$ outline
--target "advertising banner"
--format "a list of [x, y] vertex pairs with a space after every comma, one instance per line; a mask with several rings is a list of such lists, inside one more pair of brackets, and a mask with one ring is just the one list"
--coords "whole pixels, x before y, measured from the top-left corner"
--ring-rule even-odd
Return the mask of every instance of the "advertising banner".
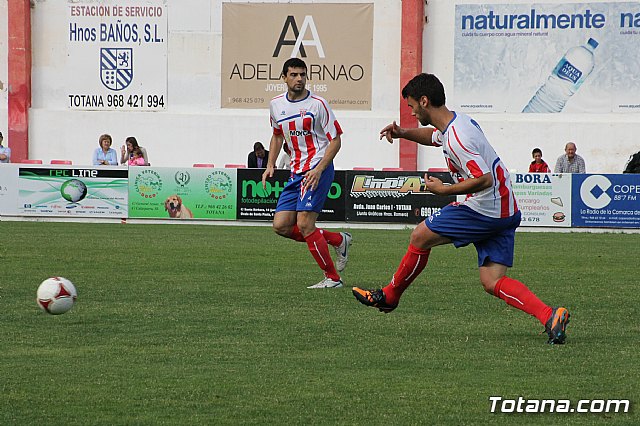
[[78, 110], [127, 110], [148, 111], [165, 109], [167, 100], [167, 45], [168, 41], [167, 0], [74, 0], [68, 2], [66, 27], [60, 29], [67, 42], [66, 64], [67, 68], [66, 95], [68, 108]]
[[13, 164], [5, 163], [0, 165], [0, 215], [17, 215], [18, 181], [18, 166]]
[[455, 107], [465, 111], [545, 113], [570, 112], [574, 113], [635, 112], [640, 108], [640, 79], [637, 72], [640, 66], [640, 26], [638, 22], [639, 2], [593, 2], [577, 3], [555, 2], [551, 3], [488, 4], [460, 4], [456, 6], [454, 45], [454, 75]]
[[308, 89], [327, 100], [333, 109], [371, 110], [373, 28], [373, 3], [330, 4], [326, 3], [240, 3], [222, 2], [222, 50], [221, 107], [226, 108], [268, 108], [270, 99], [288, 90], [281, 77], [283, 62], [292, 57], [298, 57], [306, 62], [308, 69]]
[[571, 227], [571, 174], [545, 174], [533, 173], [523, 174], [517, 173], [512, 176], [511, 183], [522, 217], [521, 226], [562, 227]]
[[126, 218], [128, 213], [128, 196], [127, 192], [128, 180], [128, 172], [126, 168], [111, 167], [89, 168], [83, 168], [68, 166], [42, 166], [24, 167], [20, 166], [18, 177], [18, 213], [27, 216], [65, 216], [88, 217], [115, 217]]
[[129, 178], [129, 217], [136, 218], [204, 219], [233, 220], [236, 216], [236, 169], [194, 168], [131, 167]]
[[[347, 171], [346, 186], [349, 190], [346, 199], [346, 221], [361, 222], [369, 222], [418, 223], [450, 203], [456, 201], [456, 196], [438, 196], [427, 191], [424, 186], [424, 172], [393, 172], [371, 171]], [[449, 173], [428, 173], [446, 183], [453, 183]]]
[[572, 208], [572, 226], [577, 227], [631, 228], [640, 228], [640, 180], [637, 175], [629, 174], [615, 174], [597, 175], [577, 174], [573, 175], [572, 190], [573, 199]]
[[[272, 221], [278, 199], [290, 176], [290, 172], [286, 170], [276, 170], [273, 177], [267, 181], [265, 189], [262, 185], [262, 175], [265, 169], [238, 169], [237, 200], [238, 200], [237, 219], [242, 220], [261, 220]], [[345, 215], [345, 171], [335, 171], [334, 180], [322, 211], [318, 218], [319, 221], [345, 221]]]

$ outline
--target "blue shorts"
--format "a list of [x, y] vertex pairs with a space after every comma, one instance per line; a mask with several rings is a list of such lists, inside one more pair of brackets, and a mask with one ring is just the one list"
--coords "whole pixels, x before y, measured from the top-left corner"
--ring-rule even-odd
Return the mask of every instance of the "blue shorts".
[[478, 267], [489, 261], [501, 264], [509, 267], [513, 266], [515, 231], [521, 220], [521, 215], [519, 211], [509, 218], [491, 218], [478, 213], [464, 205], [450, 204], [435, 214], [425, 219], [425, 225], [432, 231], [451, 240], [456, 248], [473, 243], [477, 251], [478, 257]]
[[334, 179], [334, 168], [332, 162], [322, 173], [316, 190], [308, 190], [302, 193], [302, 186], [305, 176], [292, 173], [278, 200], [275, 212], [284, 211], [312, 211], [317, 213], [321, 212]]

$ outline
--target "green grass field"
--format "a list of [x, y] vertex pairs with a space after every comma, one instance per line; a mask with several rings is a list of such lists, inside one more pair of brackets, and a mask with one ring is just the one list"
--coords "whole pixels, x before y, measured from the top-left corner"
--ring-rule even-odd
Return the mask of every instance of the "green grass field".
[[[322, 278], [305, 245], [278, 237], [267, 227], [0, 222], [0, 424], [108, 425], [115, 424], [361, 424], [639, 424], [635, 403], [640, 402], [638, 355], [640, 328], [638, 324], [640, 234], [518, 233], [516, 241], [516, 261], [510, 275], [523, 281], [546, 303], [567, 306], [573, 314], [565, 346], [549, 346], [537, 320], [486, 294], [478, 282], [475, 249], [434, 248], [427, 269], [405, 294], [399, 309], [387, 315], [356, 303], [349, 286], [378, 287], [385, 285], [405, 251], [411, 230], [353, 230], [354, 241], [343, 290], [309, 290], [304, 288]], [[522, 414], [490, 413], [489, 395], [513, 399], [630, 399], [631, 413], [585, 414]], [[73, 280], [79, 292], [78, 304], [67, 315], [49, 316], [35, 305], [35, 289], [44, 278], [59, 275]]]

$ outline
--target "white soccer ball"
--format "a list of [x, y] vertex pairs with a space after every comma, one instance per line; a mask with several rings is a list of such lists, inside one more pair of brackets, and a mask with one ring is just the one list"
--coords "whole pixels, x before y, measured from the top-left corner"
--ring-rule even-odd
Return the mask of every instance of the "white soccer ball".
[[53, 315], [63, 314], [71, 309], [74, 305], [77, 298], [77, 292], [75, 287], [72, 282], [65, 278], [59, 277], [53, 277], [47, 279], [41, 283], [37, 291], [37, 302], [40, 308], [46, 312]]

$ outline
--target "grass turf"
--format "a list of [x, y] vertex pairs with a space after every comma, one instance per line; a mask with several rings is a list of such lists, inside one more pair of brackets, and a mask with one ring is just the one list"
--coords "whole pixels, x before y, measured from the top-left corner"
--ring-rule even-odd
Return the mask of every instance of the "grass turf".
[[[322, 278], [305, 245], [276, 237], [268, 227], [0, 222], [0, 300], [2, 323], [0, 330], [0, 424], [413, 424], [638, 424], [633, 404], [631, 413], [585, 414], [491, 414], [489, 396], [497, 395], [510, 399], [623, 399], [638, 403], [638, 294], [637, 263], [640, 256], [640, 236], [619, 234], [518, 233], [515, 264], [509, 275], [526, 283], [544, 302], [568, 307], [572, 315], [566, 346], [548, 346], [540, 323], [483, 292], [477, 276], [475, 249], [446, 246], [434, 249], [426, 270], [405, 294], [400, 307], [388, 316], [356, 303], [349, 286], [379, 287], [387, 282], [406, 249], [410, 230], [355, 230], [349, 266], [343, 275], [348, 288], [329, 290], [305, 289]], [[71, 279], [78, 287], [79, 301], [71, 312], [57, 317], [45, 314], [34, 304], [38, 282], [56, 274]]]

